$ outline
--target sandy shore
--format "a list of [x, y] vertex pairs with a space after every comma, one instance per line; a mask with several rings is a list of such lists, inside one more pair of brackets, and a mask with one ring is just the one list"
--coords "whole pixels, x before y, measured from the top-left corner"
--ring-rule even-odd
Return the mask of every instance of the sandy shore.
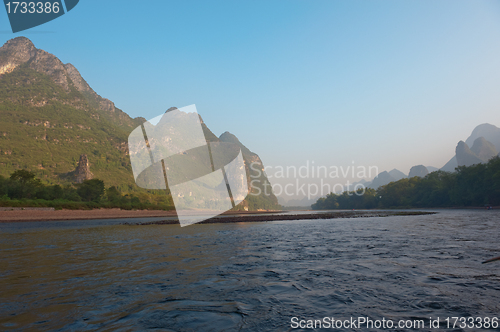
[[[199, 223], [202, 224], [225, 223], [254, 222], [280, 221], [291, 220], [316, 220], [325, 219], [348, 218], [361, 218], [378, 217], [401, 216], [411, 216], [436, 214], [436, 212], [412, 211], [356, 211], [351, 211], [319, 212], [314, 212], [298, 214], [280, 214], [258, 215], [236, 215], [228, 217], [220, 216], [205, 220]], [[176, 224], [179, 222], [172, 220], [159, 220], [161, 221], [124, 223], [128, 225], [141, 225]]]
[[[73, 220], [108, 219], [133, 218], [166, 217], [176, 217], [176, 211], [150, 210], [132, 210], [110, 209], [78, 210], [55, 210], [52, 208], [0, 208], [0, 222], [12, 222], [35, 221], [50, 221]], [[239, 215], [273, 213], [282, 211], [252, 211], [250, 212], [228, 212], [223, 214], [228, 215], [235, 214]]]
[[132, 210], [110, 209], [78, 210], [59, 210], [33, 209], [25, 208], [27, 209], [6, 210], [0, 211], [0, 222], [40, 221], [71, 220], [105, 219], [126, 218], [155, 217], [169, 217], [176, 216], [175, 211], [147, 210]]
[[[80, 220], [114, 219], [131, 218], [141, 218], [164, 217], [169, 219], [152, 222], [132, 222], [131, 224], [139, 225], [152, 224], [177, 224], [176, 214], [176, 211], [146, 210], [97, 209], [91, 210], [56, 210], [45, 208], [19, 208], [15, 209], [5, 208], [0, 209], [0, 222], [47, 221]], [[247, 222], [260, 222], [265, 221], [288, 220], [322, 219], [341, 218], [380, 217], [399, 215], [417, 215], [428, 214], [428, 212], [412, 211], [368, 211], [340, 211], [332, 212], [310, 211], [310, 213], [292, 214], [275, 214], [283, 211], [262, 211], [240, 212], [226, 212], [222, 216], [209, 219], [201, 223], [224, 223]], [[130, 224], [125, 221], [124, 224]]]

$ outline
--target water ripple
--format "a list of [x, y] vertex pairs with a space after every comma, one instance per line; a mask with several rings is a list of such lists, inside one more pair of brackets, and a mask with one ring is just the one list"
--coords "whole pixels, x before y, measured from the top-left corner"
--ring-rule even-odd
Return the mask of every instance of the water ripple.
[[0, 288], [0, 330], [104, 331], [158, 330], [165, 331], [290, 331], [290, 318], [317, 319], [324, 317], [344, 318], [363, 316], [375, 319], [422, 319], [427, 321], [430, 317], [492, 317], [500, 313], [500, 264], [480, 264], [484, 259], [500, 255], [500, 213], [496, 211], [443, 211], [436, 215], [376, 218], [287, 221], [252, 223], [198, 225], [182, 228], [175, 225], [155, 225], [143, 227], [129, 227], [116, 224], [96, 227], [60, 227], [60, 222], [44, 229], [0, 225], [0, 282], [8, 287]]

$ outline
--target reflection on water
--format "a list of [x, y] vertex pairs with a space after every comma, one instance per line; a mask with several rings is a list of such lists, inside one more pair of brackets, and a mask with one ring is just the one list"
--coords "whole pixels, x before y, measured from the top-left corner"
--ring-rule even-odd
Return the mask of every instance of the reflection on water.
[[442, 211], [439, 215], [235, 224], [194, 225], [182, 228], [177, 225], [127, 226], [115, 225], [87, 228], [53, 226], [46, 229], [0, 224], [0, 330], [75, 330], [128, 331], [154, 329], [165, 331], [289, 331], [291, 317], [308, 318], [366, 316], [376, 319], [429, 319], [429, 317], [500, 316], [500, 263], [481, 265], [482, 260], [500, 255], [500, 213], [496, 211]]

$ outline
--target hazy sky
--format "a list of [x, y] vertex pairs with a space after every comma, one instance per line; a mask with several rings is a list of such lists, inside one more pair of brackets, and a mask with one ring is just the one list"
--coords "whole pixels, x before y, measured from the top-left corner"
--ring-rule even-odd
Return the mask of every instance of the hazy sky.
[[21, 35], [31, 38], [35, 45], [74, 65], [97, 93], [109, 99], [131, 116], [155, 117], [170, 107], [196, 104], [198, 111], [217, 136], [228, 129], [270, 166], [304, 165], [308, 159], [319, 165], [377, 165], [381, 171], [397, 168], [407, 174], [411, 166], [421, 164], [442, 167], [453, 155], [457, 141], [466, 139], [476, 125], [488, 122], [500, 127], [500, 1], [296, 1], [292, 0], [238, 1], [142, 1], [82, 0], [71, 12], [51, 22], [24, 32], [12, 35], [5, 10], [0, 10], [0, 43]]

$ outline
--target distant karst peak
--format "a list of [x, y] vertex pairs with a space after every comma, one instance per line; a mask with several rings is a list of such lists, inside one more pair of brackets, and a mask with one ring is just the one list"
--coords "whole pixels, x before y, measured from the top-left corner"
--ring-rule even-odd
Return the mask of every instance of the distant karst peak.
[[410, 169], [409, 176], [407, 177], [411, 178], [416, 176], [419, 177], [425, 177], [429, 172], [427, 168], [423, 165], [416, 165], [418, 166], [414, 166]]

